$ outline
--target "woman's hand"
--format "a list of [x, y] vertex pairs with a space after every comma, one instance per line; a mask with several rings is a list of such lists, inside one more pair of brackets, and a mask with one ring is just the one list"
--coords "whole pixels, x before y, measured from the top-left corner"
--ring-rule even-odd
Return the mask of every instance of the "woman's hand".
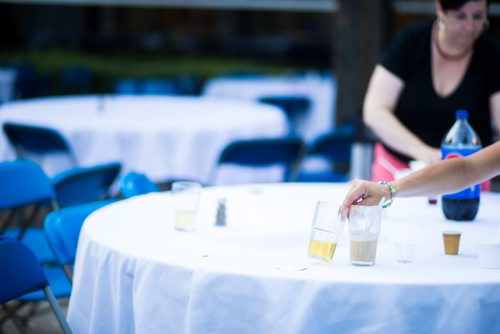
[[354, 204], [359, 205], [378, 205], [383, 197], [387, 199], [391, 197], [390, 191], [387, 186], [372, 182], [360, 180], [356, 180], [352, 182], [352, 186], [345, 198], [341, 206], [341, 213], [342, 217], [347, 217], [349, 210], [350, 206]]

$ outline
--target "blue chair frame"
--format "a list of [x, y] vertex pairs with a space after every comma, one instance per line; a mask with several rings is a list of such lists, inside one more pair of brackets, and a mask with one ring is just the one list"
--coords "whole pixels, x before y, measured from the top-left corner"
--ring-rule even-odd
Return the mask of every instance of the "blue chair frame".
[[[47, 299], [54, 313], [61, 328], [64, 333], [72, 333], [70, 328], [58, 303], [43, 269], [30, 249], [20, 242], [14, 239], [8, 238], [0, 235], [0, 267], [2, 270], [0, 277], [0, 304], [4, 304], [10, 301], [16, 299], [24, 298], [29, 300], [29, 296], [36, 293], [41, 294], [43, 290], [44, 299]], [[5, 313], [0, 320], [0, 325], [4, 323], [8, 318], [11, 318], [23, 303], [12, 309], [4, 305]], [[19, 326], [19, 322], [14, 321], [16, 325]]]
[[[0, 182], [2, 190], [0, 193], [0, 210], [10, 210], [10, 215], [5, 221], [4, 225], [0, 227], [0, 232], [14, 238], [21, 240], [27, 244], [37, 256], [40, 262], [53, 262], [55, 259], [47, 240], [43, 232], [43, 229], [31, 226], [40, 207], [48, 205], [52, 209], [58, 209], [58, 205], [56, 201], [56, 196], [49, 178], [37, 164], [29, 160], [18, 160], [16, 161], [0, 163]], [[34, 205], [31, 215], [24, 217], [26, 207]], [[16, 227], [9, 228], [9, 224], [16, 221]]]
[[352, 134], [343, 132], [335, 133], [336, 132], [322, 135], [317, 138], [308, 150], [305, 159], [309, 157], [319, 157], [327, 160], [330, 164], [330, 168], [328, 171], [320, 172], [300, 172], [297, 178], [297, 182], [346, 182], [348, 179], [348, 174], [341, 172], [335, 171], [334, 168], [340, 165], [349, 167], [351, 159], [351, 148], [355, 139]]
[[287, 182], [291, 182], [295, 180], [300, 166], [301, 161], [305, 153], [306, 149], [304, 142], [299, 138], [293, 138], [275, 138], [257, 139], [237, 140], [228, 144], [220, 154], [217, 165], [212, 173], [211, 181], [214, 183], [217, 169], [220, 165], [229, 164], [252, 167], [268, 167], [274, 165], [281, 165], [285, 166], [285, 173], [283, 181]]
[[71, 282], [73, 281], [72, 268], [75, 260], [78, 242], [81, 228], [86, 218], [94, 211], [117, 201], [113, 199], [108, 200], [79, 205], [54, 211], [47, 215], [44, 224], [44, 229], [50, 245], [55, 255], [58, 262], [62, 267], [67, 277]]
[[72, 166], [77, 166], [78, 162], [70, 146], [61, 133], [54, 129], [46, 127], [29, 125], [10, 122], [5, 122], [3, 125], [3, 130], [16, 152], [17, 158], [26, 158], [26, 153], [39, 154], [46, 154], [63, 153], [67, 155]]
[[120, 192], [124, 198], [129, 198], [135, 196], [153, 192], [159, 192], [160, 188], [150, 179], [146, 175], [142, 173], [134, 172], [130, 172], [124, 176], [121, 182], [120, 188]]
[[77, 167], [61, 172], [52, 179], [54, 189], [58, 203], [61, 208], [97, 201], [110, 197], [110, 188], [117, 178], [121, 171], [121, 163], [117, 162], [113, 162], [89, 167]]
[[293, 136], [297, 134], [299, 126], [300, 120], [304, 115], [308, 113], [312, 104], [310, 98], [306, 96], [298, 95], [277, 95], [275, 96], [263, 96], [258, 99], [259, 102], [268, 104], [276, 106], [280, 108], [285, 114], [287, 118], [289, 130], [289, 135]]

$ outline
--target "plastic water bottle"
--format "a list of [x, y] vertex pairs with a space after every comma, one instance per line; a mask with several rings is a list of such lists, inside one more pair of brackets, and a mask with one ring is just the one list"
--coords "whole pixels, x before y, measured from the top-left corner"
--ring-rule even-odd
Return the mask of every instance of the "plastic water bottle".
[[[481, 143], [479, 137], [467, 121], [469, 113], [465, 110], [456, 110], [456, 121], [444, 138], [441, 144], [442, 159], [460, 158], [474, 153], [481, 149]], [[477, 184], [456, 193], [450, 194], [446, 194], [442, 196], [442, 209], [445, 216], [448, 219], [460, 221], [470, 221], [474, 219], [479, 209], [480, 197], [480, 185]]]

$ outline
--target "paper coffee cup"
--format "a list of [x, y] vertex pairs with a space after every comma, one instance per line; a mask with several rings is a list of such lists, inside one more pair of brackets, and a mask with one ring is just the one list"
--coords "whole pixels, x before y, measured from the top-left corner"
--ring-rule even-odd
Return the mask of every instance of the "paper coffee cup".
[[459, 246], [460, 242], [461, 232], [457, 231], [443, 231], [442, 233], [443, 237], [444, 249], [445, 254], [450, 255], [456, 255], [458, 254]]

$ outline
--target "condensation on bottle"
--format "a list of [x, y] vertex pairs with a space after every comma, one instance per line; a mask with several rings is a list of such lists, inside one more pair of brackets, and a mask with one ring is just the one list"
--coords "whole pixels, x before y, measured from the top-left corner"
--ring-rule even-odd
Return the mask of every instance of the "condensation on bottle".
[[[442, 158], [443, 160], [455, 158], [460, 158], [474, 153], [481, 149], [481, 142], [477, 134], [468, 122], [468, 112], [465, 110], [456, 110], [456, 121], [447, 133], [442, 141], [441, 146]], [[442, 209], [444, 214], [447, 219], [459, 221], [471, 221], [475, 219], [479, 208], [480, 200], [480, 185], [476, 184], [460, 191], [456, 193], [442, 195]]]

